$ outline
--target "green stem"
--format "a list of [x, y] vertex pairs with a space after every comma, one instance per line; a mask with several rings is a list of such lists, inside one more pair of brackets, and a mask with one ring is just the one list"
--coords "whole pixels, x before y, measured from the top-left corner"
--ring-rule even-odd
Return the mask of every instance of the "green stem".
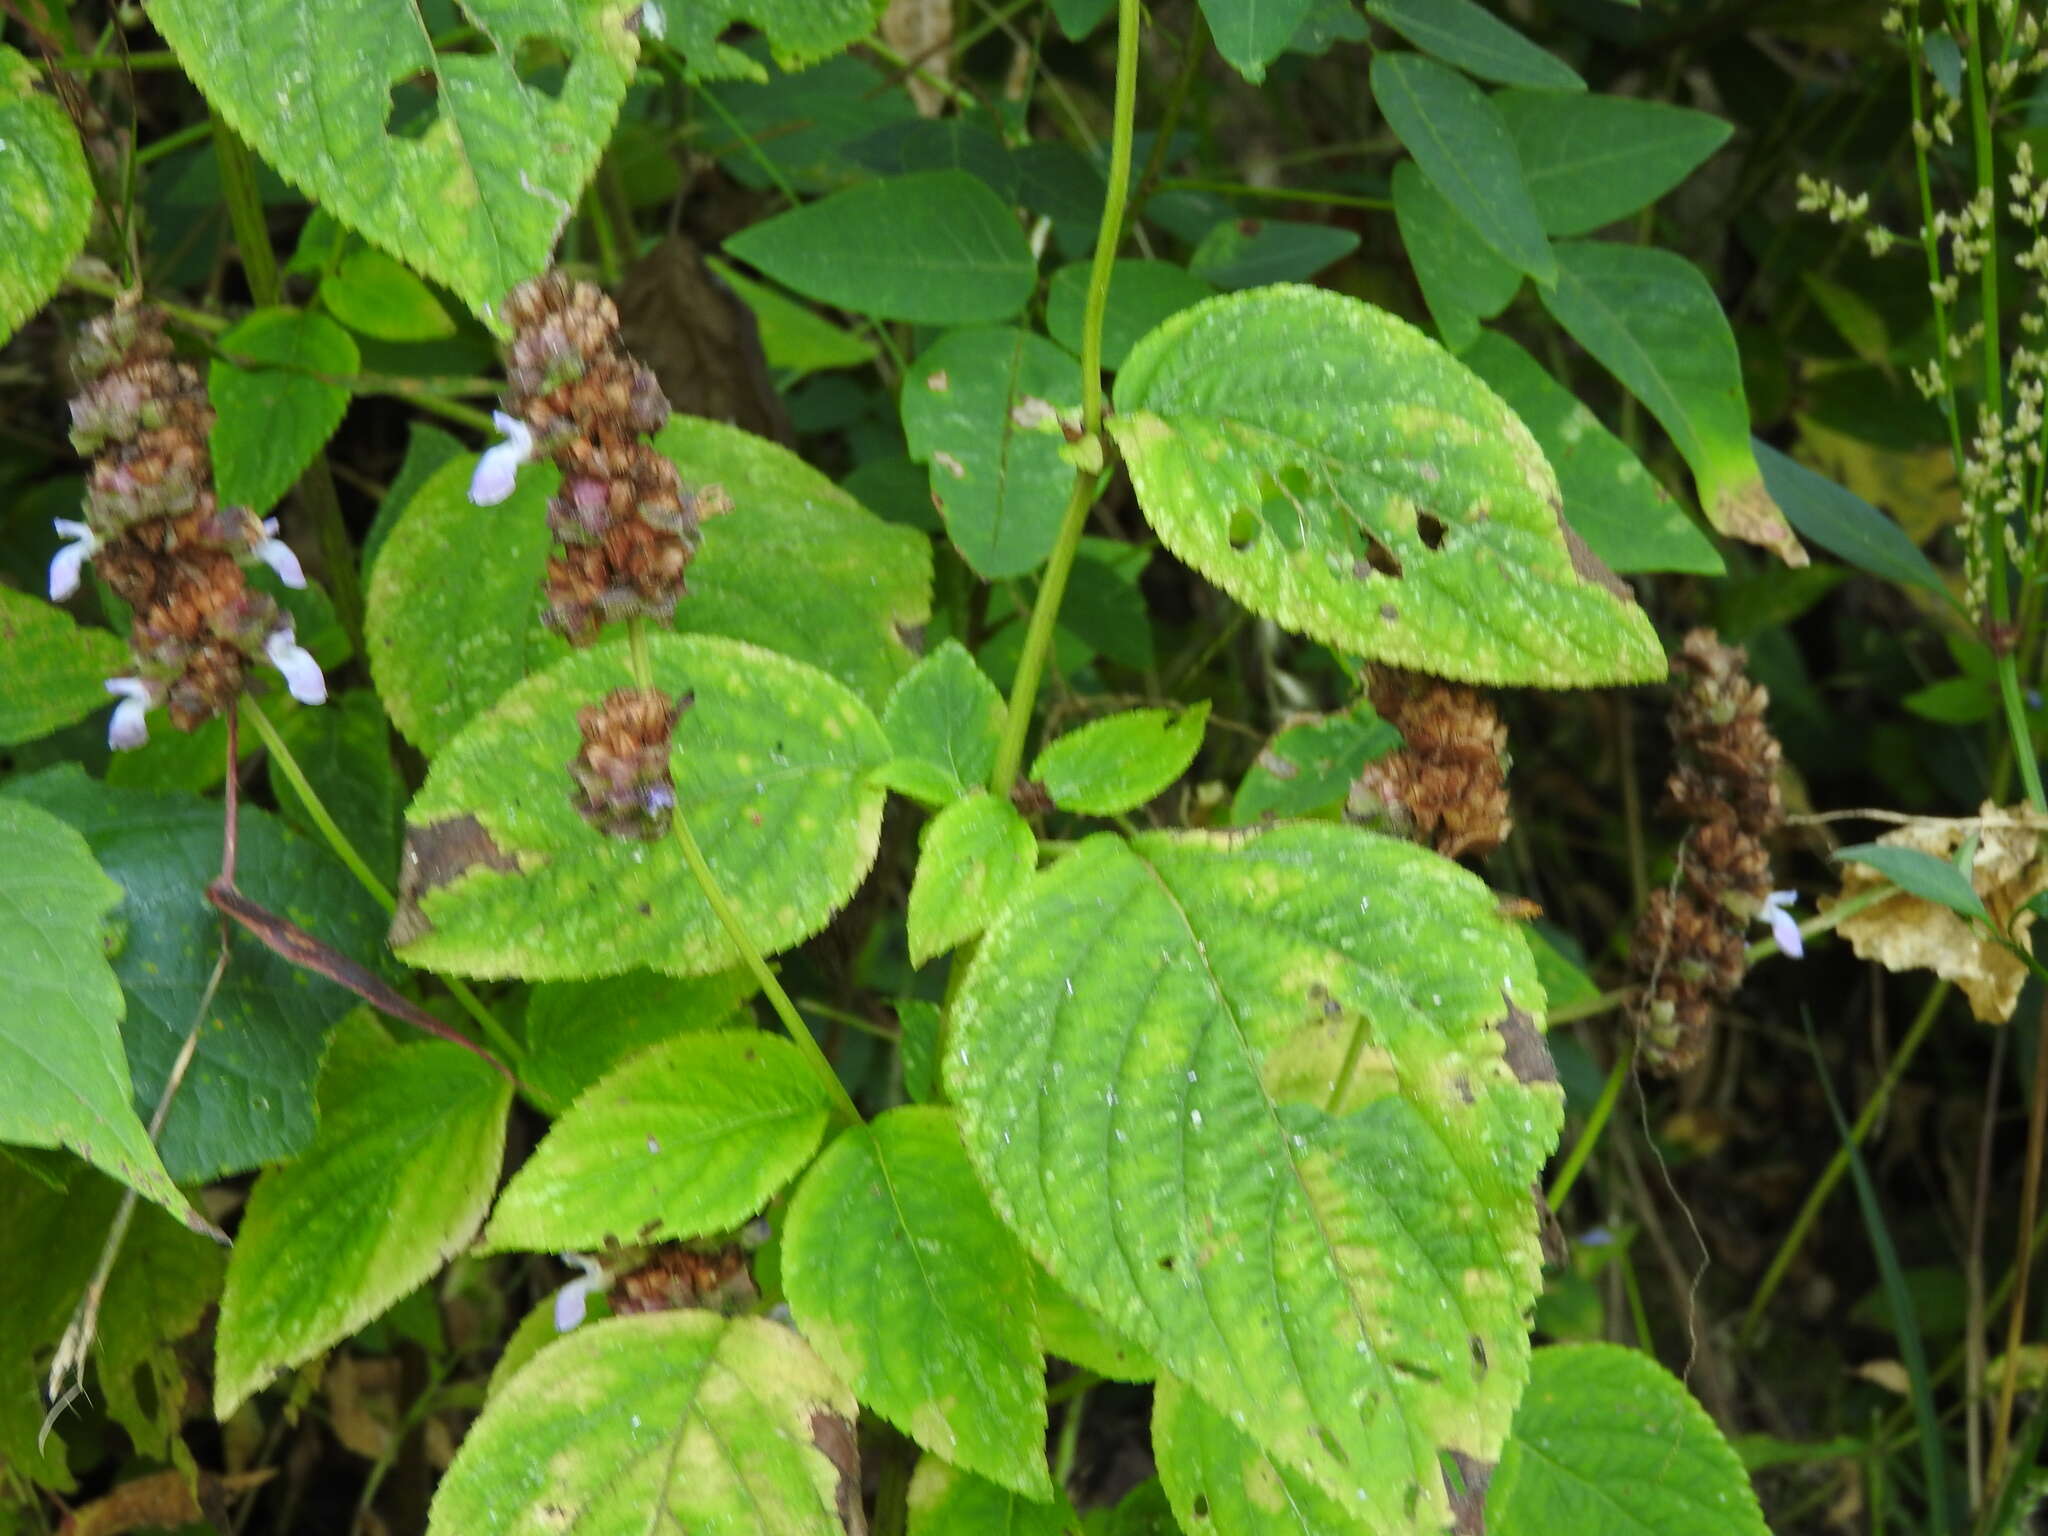
[[1600, 1094], [1589, 1115], [1585, 1126], [1545, 1197], [1548, 1208], [1554, 1213], [1562, 1207], [1592, 1151], [1596, 1147], [1618, 1099], [1629, 1072], [1631, 1055], [1618, 1053]]
[[1053, 1466], [1053, 1481], [1055, 1489], [1064, 1497], [1073, 1471], [1078, 1449], [1079, 1435], [1087, 1402], [1088, 1392], [1085, 1388], [1073, 1397], [1063, 1416]]
[[1192, 11], [1180, 67], [1169, 93], [1168, 100], [1137, 188], [1136, 201], [1141, 209], [1153, 188], [1159, 184], [1180, 118], [1206, 52], [1209, 31], [1204, 14], [1197, 8]]
[[277, 304], [281, 290], [280, 277], [257, 187], [254, 158], [246, 146], [222, 118], [213, 118], [213, 136], [230, 223], [252, 298], [259, 309]]

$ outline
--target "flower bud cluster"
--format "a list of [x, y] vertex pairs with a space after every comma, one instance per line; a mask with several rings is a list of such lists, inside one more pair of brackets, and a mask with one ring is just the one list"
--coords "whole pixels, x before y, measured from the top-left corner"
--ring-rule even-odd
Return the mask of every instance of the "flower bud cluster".
[[616, 838], [655, 840], [667, 833], [676, 801], [669, 763], [674, 726], [691, 699], [688, 695], [673, 701], [654, 689], [620, 688], [608, 694], [602, 702], [577, 711], [583, 746], [569, 768], [577, 790], [570, 796], [578, 812], [599, 831]]
[[71, 402], [73, 446], [91, 458], [83, 520], [57, 519], [55, 527], [68, 541], [50, 562], [49, 596], [62, 602], [76, 593], [87, 561], [133, 613], [130, 640], [136, 675], [107, 680], [108, 691], [119, 697], [109, 731], [110, 746], [132, 749], [147, 741], [146, 711], [164, 706], [176, 727], [188, 731], [226, 711], [242, 689], [250, 662], [267, 661], [282, 673], [293, 696], [308, 704], [325, 701], [325, 684], [316, 661], [295, 643], [292, 622], [269, 597], [247, 587], [242, 565], [260, 559], [289, 587], [305, 586], [299, 561], [277, 536], [277, 523], [241, 507], [221, 507], [214, 491], [208, 441], [214, 415], [196, 370], [174, 358], [158, 312], [125, 302], [87, 325], [74, 355], [82, 392]]
[[1493, 706], [1474, 689], [1391, 668], [1376, 668], [1369, 692], [1376, 711], [1400, 730], [1406, 746], [1367, 765], [1350, 792], [1346, 813], [1356, 820], [1384, 820], [1398, 834], [1431, 844], [1444, 857], [1490, 854], [1504, 842], [1512, 828], [1507, 789], [1507, 730]]

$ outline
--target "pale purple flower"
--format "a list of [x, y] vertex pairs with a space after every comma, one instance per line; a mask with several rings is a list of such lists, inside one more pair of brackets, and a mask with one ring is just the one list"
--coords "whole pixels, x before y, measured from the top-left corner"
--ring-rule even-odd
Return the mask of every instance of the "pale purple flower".
[[61, 518], [52, 520], [54, 529], [68, 541], [54, 555], [49, 565], [48, 588], [51, 602], [67, 601], [79, 588], [83, 566], [101, 547], [99, 540], [85, 522]]
[[585, 1320], [590, 1292], [607, 1288], [607, 1278], [601, 1266], [589, 1256], [575, 1253], [563, 1253], [559, 1258], [580, 1271], [580, 1275], [563, 1286], [556, 1294], [553, 1309], [553, 1318], [558, 1334], [571, 1331]]
[[291, 696], [302, 704], [317, 705], [326, 702], [327, 688], [320, 667], [311, 654], [296, 643], [294, 632], [287, 627], [271, 632], [265, 643], [265, 653], [271, 663], [283, 676]]
[[1773, 891], [1766, 899], [1759, 915], [1768, 925], [1782, 953], [1789, 958], [1798, 959], [1803, 957], [1804, 944], [1798, 923], [1788, 910], [1798, 897], [1796, 890]]
[[253, 553], [274, 571], [283, 585], [292, 589], [303, 589], [307, 583], [298, 557], [279, 537], [279, 523], [277, 517], [263, 519], [261, 526], [266, 537], [255, 546]]
[[469, 488], [469, 498], [474, 505], [485, 506], [497, 505], [509, 497], [514, 489], [518, 467], [533, 457], [533, 435], [523, 421], [503, 411], [494, 411], [491, 419], [505, 440], [487, 449], [480, 457]]
[[149, 685], [140, 678], [120, 677], [105, 680], [106, 692], [120, 697], [111, 717], [108, 737], [109, 747], [114, 750], [134, 750], [146, 744], [148, 737], [146, 714], [156, 701]]

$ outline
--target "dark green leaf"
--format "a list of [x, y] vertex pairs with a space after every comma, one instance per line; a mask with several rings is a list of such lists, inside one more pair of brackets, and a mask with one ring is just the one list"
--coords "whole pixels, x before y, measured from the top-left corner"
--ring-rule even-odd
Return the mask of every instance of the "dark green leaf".
[[130, 673], [132, 665], [127, 645], [110, 631], [79, 626], [61, 609], [6, 587], [0, 587], [0, 650], [7, 662], [0, 670], [0, 748], [35, 740], [113, 704], [104, 686], [106, 678]]
[[416, 493], [442, 465], [465, 452], [463, 444], [446, 431], [427, 422], [416, 420], [409, 423], [406, 452], [381, 501], [363, 538], [360, 561], [363, 581], [367, 585], [376, 558], [391, 530]]
[[524, 1015], [527, 1055], [520, 1071], [524, 1082], [559, 1106], [566, 1106], [630, 1055], [683, 1034], [739, 1024], [736, 1012], [758, 988], [750, 973], [740, 967], [708, 976], [678, 979], [643, 970], [594, 980], [552, 982], [534, 986]]
[[1020, 175], [1009, 147], [989, 129], [968, 116], [933, 119], [916, 118], [888, 124], [848, 144], [845, 151], [849, 158], [884, 175], [953, 169], [975, 176], [1006, 202], [1015, 201]]
[[1264, 80], [1265, 66], [1287, 48], [1310, 9], [1312, 0], [1201, 0], [1202, 12], [1207, 19], [1217, 50], [1224, 59], [1254, 84]]
[[1215, 223], [1201, 239], [1189, 261], [1194, 276], [1221, 289], [1243, 289], [1281, 282], [1305, 280], [1350, 254], [1360, 243], [1356, 231], [1323, 225], [1280, 220], [1246, 218]]
[[1405, 160], [1397, 164], [1391, 177], [1394, 206], [1402, 241], [1439, 334], [1453, 351], [1464, 352], [1479, 335], [1478, 321], [1498, 315], [1518, 292], [1523, 274], [1491, 252], [1468, 223], [1413, 163]]
[[1583, 92], [1584, 81], [1561, 61], [1535, 45], [1472, 0], [1366, 0], [1367, 13], [1392, 28], [1417, 47], [1477, 77], [1504, 84], [1538, 87], [1555, 92]]
[[1832, 856], [1836, 861], [1865, 864], [1908, 893], [1948, 909], [1965, 918], [1992, 919], [1968, 877], [1954, 865], [1931, 854], [1913, 848], [1875, 843], [1839, 848]]
[[1950, 592], [1938, 571], [1896, 522], [1852, 492], [1757, 439], [1751, 444], [1768, 490], [1794, 529], [1803, 537], [1856, 567], [1903, 586], [1917, 587], [1947, 601]]
[[935, 1102], [939, 1096], [938, 1063], [936, 1057], [942, 1022], [942, 1012], [936, 1004], [916, 999], [900, 999], [894, 1005], [899, 1023], [899, 1046], [904, 1093], [911, 1102], [922, 1104]]
[[[397, 883], [401, 789], [392, 759], [389, 727], [374, 695], [367, 690], [352, 690], [333, 697], [322, 707], [296, 709], [280, 722], [280, 733], [326, 809], [372, 871], [389, 889]], [[322, 835], [275, 760], [271, 760], [269, 777], [280, 811], [315, 842]]]
[[[1104, 317], [1101, 366], [1113, 372], [1143, 335], [1171, 315], [1215, 293], [1210, 283], [1171, 262], [1122, 258], [1114, 263]], [[1082, 345], [1084, 307], [1092, 266], [1077, 262], [1056, 271], [1049, 282], [1046, 303], [1046, 326], [1053, 339], [1078, 357]]]
[[354, 340], [334, 322], [315, 312], [270, 308], [255, 312], [219, 339], [222, 356], [210, 364], [208, 387], [217, 416], [211, 439], [219, 497], [224, 505], [247, 505], [259, 514], [266, 512], [289, 490], [340, 423], [349, 402], [348, 388], [313, 375], [346, 376], [356, 373], [360, 359]]
[[1680, 183], [1728, 139], [1732, 125], [1708, 114], [1658, 101], [1608, 95], [1560, 95], [1554, 91], [1513, 91], [1498, 92], [1493, 99], [1515, 144], [1529, 191], [1548, 234], [1561, 237], [1585, 234], [1640, 210]]

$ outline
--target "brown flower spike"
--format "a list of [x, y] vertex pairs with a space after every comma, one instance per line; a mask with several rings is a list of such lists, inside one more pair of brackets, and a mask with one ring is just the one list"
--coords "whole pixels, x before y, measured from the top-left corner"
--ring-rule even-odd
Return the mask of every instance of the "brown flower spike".
[[1347, 812], [1357, 820], [1384, 820], [1399, 834], [1427, 842], [1446, 857], [1490, 854], [1502, 844], [1513, 827], [1505, 781], [1508, 765], [1506, 728], [1491, 704], [1471, 688], [1396, 669], [1379, 668], [1372, 675], [1369, 694], [1377, 712], [1401, 731], [1406, 746], [1367, 765], [1350, 792]]
[[669, 761], [674, 725], [692, 700], [688, 694], [672, 702], [658, 691], [623, 688], [612, 691], [600, 704], [580, 708], [577, 718], [584, 744], [569, 768], [578, 790], [571, 798], [582, 817], [610, 837], [652, 840], [667, 834], [676, 801]]

